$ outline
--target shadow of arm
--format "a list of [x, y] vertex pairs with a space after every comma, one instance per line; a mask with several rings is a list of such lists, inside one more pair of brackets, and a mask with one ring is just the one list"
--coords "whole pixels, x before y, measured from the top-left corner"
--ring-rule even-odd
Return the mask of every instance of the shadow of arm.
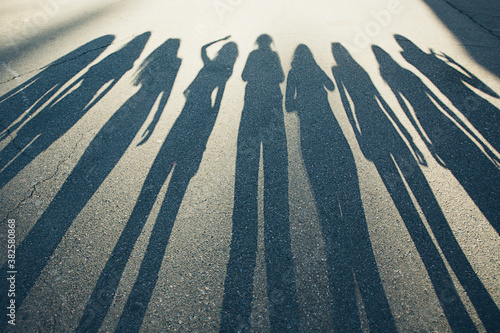
[[[22, 93], [23, 90], [27, 88], [32, 84], [36, 83], [36, 81], [40, 79], [41, 74], [39, 74], [34, 77], [23, 83], [17, 87], [8, 92], [7, 93], [0, 97], [0, 103], [4, 102], [13, 96], [19, 93]], [[13, 78], [17, 80], [17, 77]]]
[[[415, 154], [416, 157], [419, 164], [426, 166], [427, 164], [424, 157], [422, 153], [419, 149], [415, 144], [411, 135], [403, 124], [402, 124], [397, 116], [380, 94], [377, 94], [377, 98], [381, 104], [383, 108], [399, 129], [402, 133], [409, 143], [411, 148]], [[411, 122], [418, 132], [421, 137], [427, 144], [431, 145], [430, 141], [426, 141], [425, 137], [421, 131], [416, 121], [403, 100], [402, 100], [400, 92], [392, 90], [398, 100], [399, 104], [407, 115]]]
[[284, 71], [283, 71], [279, 57], [280, 56], [276, 53], [274, 53], [276, 57], [276, 65], [275, 65], [277, 70], [276, 75], [277, 78], [279, 82], [280, 83], [284, 82], [285, 78]]
[[349, 121], [357, 139], [361, 147], [362, 143], [362, 136], [357, 126], [354, 114], [347, 97], [347, 93], [344, 86], [339, 72], [336, 67], [332, 67], [332, 71], [341, 99], [345, 111]]
[[213, 112], [216, 113], [219, 111], [221, 103], [225, 88], [226, 84], [225, 82], [216, 89], [218, 89], [216, 99], [212, 109]]
[[435, 103], [439, 105], [440, 108], [444, 110], [449, 117], [453, 120], [462, 131], [471, 137], [477, 142], [484, 152], [494, 164], [498, 167], [500, 167], [500, 160], [498, 156], [485, 144], [483, 140], [478, 137], [471, 128], [460, 119], [456, 114], [456, 113], [449, 109], [430, 89], [426, 89], [426, 93]]
[[287, 82], [286, 81], [285, 103], [285, 108], [287, 112], [292, 112], [297, 111], [296, 98], [296, 81], [294, 73], [291, 70], [288, 75]]
[[117, 79], [113, 79], [109, 86], [95, 98], [93, 100], [90, 104], [86, 106], [83, 112], [85, 113], [88, 111], [98, 103], [110, 90], [114, 87], [118, 80]]
[[325, 72], [322, 71], [322, 73], [324, 77], [324, 83], [323, 83], [325, 87], [328, 91], [334, 91], [335, 87], [335, 86], [333, 82], [328, 76]]
[[65, 89], [54, 98], [46, 107], [46, 108], [50, 108], [56, 104], [62, 99], [66, 96], [65, 95], [84, 80], [83, 78], [79, 78], [79, 79], [72, 83]]
[[[452, 58], [446, 54], [442, 52], [442, 57], [444, 57], [449, 63], [454, 65], [461, 69], [466, 75], [454, 69], [462, 79], [465, 82], [487, 94], [493, 97], [498, 98], [498, 94], [496, 93], [478, 78], [474, 74], [469, 71], [463, 66], [457, 62]], [[437, 58], [437, 55], [431, 50], [431, 51]]]
[[163, 92], [158, 108], [156, 111], [153, 119], [146, 129], [143, 134], [143, 139], [136, 145], [139, 146], [147, 142], [151, 136], [156, 126], [157, 125], [166, 105], [167, 101], [169, 97], [169, 93], [167, 92]]
[[143, 144], [148, 141], [158, 123], [161, 116], [164, 110], [171, 93], [174, 82], [180, 67], [181, 61], [179, 60], [176, 65], [169, 68], [169, 75], [170, 79], [166, 80], [164, 88], [162, 92], [162, 95], [157, 111], [156, 111], [153, 119], [146, 129], [143, 134], [143, 139], [136, 145], [139, 146]]
[[209, 57], [207, 55], [206, 49], [210, 46], [218, 42], [229, 39], [230, 37], [230, 35], [229, 35], [225, 37], [209, 43], [204, 45], [201, 50], [201, 55], [204, 65], [206, 65], [211, 61]]

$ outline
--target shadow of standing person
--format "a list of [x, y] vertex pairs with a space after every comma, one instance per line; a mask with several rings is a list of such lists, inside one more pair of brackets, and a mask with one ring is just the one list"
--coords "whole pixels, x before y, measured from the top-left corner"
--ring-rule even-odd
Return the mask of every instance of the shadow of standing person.
[[262, 145], [264, 180], [264, 237], [266, 272], [268, 289], [270, 328], [272, 332], [297, 331], [299, 327], [298, 307], [297, 306], [293, 259], [291, 250], [289, 222], [288, 181], [288, 166], [287, 145], [282, 104], [283, 100], [280, 83], [284, 81], [284, 75], [278, 55], [271, 48], [272, 38], [264, 34], [257, 38], [258, 50], [251, 51], [242, 74], [242, 79], [248, 82], [245, 91], [245, 101], [238, 133], [235, 183], [232, 240], [225, 284], [225, 289], [221, 317], [221, 332], [251, 331], [250, 319], [253, 293], [253, 280], [257, 251], [258, 219], [258, 177], [260, 154]]
[[[405, 225], [423, 262], [438, 298], [452, 330], [457, 331], [476, 332], [477, 330], [459, 296], [443, 259], [425, 226], [410, 195], [409, 186], [429, 224], [442, 227], [447, 226], [447, 222], [431, 189], [414, 156], [386, 114], [390, 116], [398, 128], [405, 136], [411, 148], [421, 164], [425, 163], [422, 154], [415, 145], [411, 136], [403, 126], [377, 90], [366, 71], [355, 61], [344, 47], [338, 43], [332, 43], [332, 51], [338, 66], [332, 68], [346, 113], [356, 136], [359, 145], [365, 157], [373, 162]], [[348, 97], [352, 100], [353, 107], [351, 108]]]
[[[225, 44], [213, 60], [209, 59], [205, 50], [216, 41], [205, 45], [202, 50], [203, 67], [193, 82], [185, 92], [186, 100], [185, 106], [171, 129], [157, 155], [147, 176], [130, 217], [118, 241], [99, 278], [82, 317], [77, 332], [98, 331], [110, 306], [129, 257], [150, 213], [160, 191], [168, 176], [172, 171], [172, 176], [162, 205], [155, 224], [136, 280], [118, 324], [116, 332], [132, 332], [139, 331], [150, 299], [153, 292], [169, 238], [179, 208], [190, 180], [197, 172], [209, 137], [216, 120], [227, 80], [231, 75], [238, 53], [237, 45], [232, 42]], [[212, 105], [211, 95], [217, 89], [216, 102]]]
[[[408, 70], [401, 67], [384, 50], [377, 46], [373, 46], [373, 51], [380, 65], [380, 72], [382, 77], [392, 89], [404, 111], [429, 148], [453, 173], [464, 184], [464, 188], [469, 189], [473, 187], [489, 199], [487, 203], [494, 206], [499, 197], [500, 173], [463, 131], [459, 128], [442, 112], [435, 106], [441, 104], [439, 100], [415, 74]], [[437, 224], [435, 219], [429, 219], [428, 222], [439, 245], [447, 260], [475, 308], [485, 327], [489, 332], [500, 327], [500, 311], [470, 264], [455, 238], [451, 229], [447, 223]], [[413, 107], [413, 113], [408, 109], [403, 98]], [[497, 210], [497, 215], [500, 215], [498, 208], [492, 208]], [[500, 227], [496, 225], [497, 232]]]
[[[16, 302], [19, 306], [28, 294], [71, 224], [122, 156], [147, 116], [148, 111], [145, 99], [137, 100], [133, 97], [120, 108], [108, 121], [94, 138], [47, 208], [26, 236], [17, 249], [17, 256], [24, 258], [17, 263], [18, 278], [16, 282], [17, 286]], [[93, 94], [87, 96], [87, 89], [100, 88], [106, 82], [110, 80], [117, 80], [127, 71], [132, 68], [134, 63], [141, 53], [150, 36], [149, 31], [136, 37], [121, 49], [91, 68], [89, 71], [104, 71], [109, 67], [111, 72], [95, 73], [97, 82], [91, 83], [95, 75], [90, 75], [84, 79], [82, 86], [66, 97], [71, 100], [86, 101], [79, 105], [78, 111], [88, 103]], [[63, 106], [69, 107], [68, 102], [62, 101], [53, 106], [58, 109]], [[140, 93], [143, 98], [148, 96], [148, 88], [144, 88]], [[150, 102], [150, 107], [156, 101], [156, 96]], [[5, 264], [2, 268], [7, 271]]]
[[331, 293], [334, 299], [333, 305], [335, 329], [339, 332], [361, 332], [361, 327], [356, 295], [356, 282], [360, 289], [371, 332], [397, 332], [396, 328], [380, 277], [371, 244], [361, 199], [359, 184], [354, 157], [330, 106], [326, 89], [334, 91], [334, 84], [316, 63], [309, 48], [302, 44], [296, 48], [287, 82], [285, 106], [288, 112], [297, 111], [300, 122], [300, 141], [303, 160], [310, 180], [320, 220], [327, 256], [327, 262]]
[[[498, 99], [498, 95], [494, 92], [473, 74], [464, 67], [445, 54], [440, 55], [448, 61], [446, 62], [437, 56], [432, 49], [430, 54], [426, 53], [408, 39], [400, 35], [395, 35], [396, 40], [403, 50], [401, 53], [404, 58], [430, 80], [434, 83], [434, 84], [472, 124], [497, 151], [500, 151], [500, 127], [498, 126], [500, 119], [500, 110], [494, 106], [475, 92], [473, 88]], [[458, 117], [450, 110], [447, 110], [449, 115], [455, 119]]]
[[24, 168], [67, 132], [73, 126], [101, 99], [106, 95], [125, 73], [129, 71], [138, 57], [149, 37], [149, 32], [133, 39], [123, 47], [89, 68], [85, 73], [62, 92], [58, 94], [59, 98], [53, 100], [25, 124], [20, 128], [15, 137], [0, 153], [0, 174], [0, 188], [12, 179]]
[[57, 93], [59, 89], [93, 61], [112, 43], [115, 38], [113, 35], [105, 35], [83, 45], [48, 65], [44, 67], [42, 71], [30, 79], [1, 97], [0, 98], [0, 139], [11, 133], [40, 109], [40, 107]]

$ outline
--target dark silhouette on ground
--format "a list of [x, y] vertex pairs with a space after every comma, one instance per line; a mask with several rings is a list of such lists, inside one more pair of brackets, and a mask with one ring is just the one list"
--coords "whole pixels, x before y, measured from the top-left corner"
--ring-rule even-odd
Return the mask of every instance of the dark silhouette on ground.
[[[73, 221], [120, 159], [146, 118], [155, 100], [156, 96], [149, 101], [144, 97], [148, 97], [147, 88], [133, 97], [113, 115], [94, 138], [48, 207], [24, 239], [17, 249], [17, 255], [22, 259], [17, 262], [17, 285], [16, 304], [21, 305]], [[57, 117], [64, 107], [77, 114], [91, 100], [92, 96], [105, 83], [111, 80], [117, 80], [127, 71], [132, 68], [134, 62], [138, 58], [150, 36], [149, 32], [136, 37], [119, 51], [109, 56], [98, 64], [92, 67], [82, 80], [82, 86], [53, 107], [61, 111], [50, 115]], [[54, 131], [60, 130], [55, 125], [63, 126], [71, 119], [71, 124], [78, 120], [68, 115], [66, 120], [54, 119]], [[0, 290], [7, 290], [4, 278], [0, 285]], [[46, 124], [40, 120], [40, 127]], [[5, 264], [2, 271], [8, 271]], [[50, 123], [51, 119], [43, 119]], [[148, 109], [147, 103], [151, 104]]]
[[[206, 48], [216, 42], [212, 42], [202, 47], [202, 55], [204, 66], [185, 92], [187, 102], [166, 138], [151, 167], [130, 217], [114, 249], [99, 278], [85, 310], [77, 330], [79, 332], [98, 331], [110, 306], [129, 257], [156, 200], [158, 195], [168, 176], [172, 171], [172, 176], [163, 202], [151, 235], [139, 273], [118, 324], [115, 332], [134, 332], [139, 331], [151, 296], [153, 292], [172, 228], [179, 208], [190, 180], [197, 172], [210, 134], [217, 118], [226, 82], [232, 74], [233, 66], [238, 54], [237, 44], [230, 42], [225, 44], [213, 60], [209, 59], [206, 54]], [[214, 105], [211, 99], [212, 94], [217, 88], [217, 95]], [[177, 67], [180, 60], [174, 58]], [[155, 74], [160, 76], [164, 70]]]
[[[360, 147], [365, 157], [373, 162], [407, 229], [425, 266], [436, 293], [452, 330], [472, 332], [477, 331], [454, 286], [444, 261], [427, 230], [413, 202], [406, 184], [409, 186], [428, 222], [437, 232], [436, 238], [450, 228], [434, 195], [414, 156], [386, 114], [386, 111], [403, 134], [420, 162], [424, 163], [423, 157], [407, 131], [401, 124], [375, 87], [368, 75], [341, 44], [334, 43], [331, 50], [338, 65], [332, 69], [346, 112]], [[352, 101], [353, 108], [349, 105], [348, 95]]]
[[335, 85], [316, 63], [311, 52], [306, 45], [298, 45], [287, 80], [286, 99], [286, 108], [288, 112], [297, 111], [300, 120], [301, 148], [303, 160], [309, 177], [320, 219], [325, 245], [331, 293], [334, 299], [333, 305], [335, 329], [339, 332], [356, 332], [361, 331], [360, 319], [356, 296], [356, 282], [361, 293], [371, 332], [397, 332], [396, 328], [378, 271], [369, 236], [362, 204], [356, 167], [353, 154], [331, 109], [325, 88], [332, 91]]
[[[488, 155], [482, 154], [477, 146], [473, 145], [457, 128], [434, 108], [425, 111], [421, 109], [421, 114], [417, 115], [427, 134], [433, 136], [430, 141], [424, 140], [439, 161], [453, 173], [495, 229], [500, 235], [500, 205], [498, 204], [500, 196], [500, 171], [498, 162], [483, 145], [482, 147]], [[396, 36], [397, 41], [403, 49], [402, 56], [431, 80], [477, 128], [487, 138], [491, 138], [490, 143], [498, 149], [500, 142], [500, 132], [499, 127], [500, 111], [469, 88], [465, 82], [492, 95], [495, 94], [470, 73], [470, 77], [463, 74], [432, 54], [426, 54], [410, 41], [402, 36]], [[442, 122], [439, 127], [422, 117], [438, 117]], [[453, 116], [452, 111], [443, 107], [449, 116]], [[493, 161], [488, 161], [486, 156]], [[447, 57], [451, 63], [451, 58]]]
[[0, 99], [0, 139], [4, 138], [16, 129], [40, 109], [43, 104], [56, 95], [60, 88], [98, 57], [113, 41], [115, 37], [111, 35], [105, 35], [94, 40], [78, 48], [46, 66], [45, 66], [41, 72], [19, 86], [4, 95]]
[[[139, 38], [135, 38], [118, 51], [113, 53], [98, 63], [94, 65], [77, 80], [62, 92], [58, 94], [59, 98], [54, 100], [42, 110], [36, 114], [16, 133], [16, 137], [0, 152], [0, 170], [4, 168], [0, 174], [0, 188], [12, 179], [25, 167], [63, 135], [85, 115], [87, 111], [101, 99], [132, 66], [144, 46], [146, 35], [143, 35]], [[97, 96], [98, 91], [108, 83], [108, 87]], [[74, 91], [70, 90], [77, 87]], [[21, 154], [18, 153], [24, 149]]]
[[[444, 54], [438, 56], [433, 50], [428, 54], [423, 51], [407, 38], [399, 35], [395, 35], [396, 40], [403, 49], [401, 53], [406, 60], [431, 80], [434, 84], [470, 122], [497, 151], [500, 151], [500, 127], [498, 126], [500, 119], [500, 110], [494, 106], [475, 92], [474, 88], [481, 91], [486, 94], [498, 98], [498, 95], [487, 86], [473, 74], [450, 57]], [[448, 111], [449, 116], [457, 120], [457, 115], [450, 111]]]
[[280, 83], [284, 81], [284, 76], [278, 55], [270, 49], [272, 38], [267, 35], [262, 35], [257, 38], [258, 50], [251, 51], [242, 74], [242, 79], [248, 82], [245, 92], [245, 101], [238, 133], [232, 238], [221, 317], [221, 332], [251, 331], [250, 317], [252, 305], [254, 271], [256, 263], [258, 227], [258, 175], [260, 155], [262, 145], [264, 176], [264, 234], [265, 256], [268, 290], [270, 327], [273, 332], [298, 332], [299, 321], [294, 272], [294, 267], [291, 249], [289, 223], [288, 178], [288, 167], [287, 146]]
[[[500, 63], [498, 60], [499, 35], [490, 29], [495, 25], [485, 24], [488, 21], [479, 22], [475, 19], [480, 18], [486, 19], [489, 15], [491, 17], [487, 18], [493, 22], [498, 19], [498, 14], [499, 10], [498, 1], [484, 0], [474, 2], [449, 0], [444, 1], [438, 0], [423, 0], [433, 10], [436, 15], [458, 39], [460, 43], [477, 62], [482, 66], [486, 68], [498, 77], [500, 77]], [[461, 8], [472, 9], [470, 13], [463, 13]], [[471, 20], [477, 25], [477, 29], [471, 30], [472, 25]], [[482, 9], [476, 11], [477, 14], [474, 14], [474, 7]], [[461, 19], [456, 19], [459, 14]]]
[[[414, 73], [401, 67], [380, 47], [374, 46], [373, 50], [380, 65], [381, 75], [393, 91], [406, 114], [429, 148], [453, 173], [460, 180], [464, 183], [464, 187], [469, 189], [474, 188], [489, 205], [496, 206], [499, 198], [500, 173], [482, 153], [474, 143], [447, 117], [435, 105], [440, 103], [438, 99]], [[490, 331], [500, 328], [500, 312], [494, 301], [477, 276], [455, 238], [447, 223], [437, 224], [435, 219], [430, 219], [429, 224], [447, 260], [474, 306], [486, 329]], [[413, 107], [413, 113], [408, 110], [403, 98]], [[496, 214], [500, 214], [499, 207], [494, 207]]]

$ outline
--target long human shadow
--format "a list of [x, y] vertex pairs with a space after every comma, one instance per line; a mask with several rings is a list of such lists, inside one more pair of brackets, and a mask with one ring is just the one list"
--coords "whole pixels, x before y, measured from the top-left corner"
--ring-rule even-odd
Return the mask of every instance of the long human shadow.
[[288, 165], [287, 146], [280, 83], [284, 81], [284, 75], [278, 55], [269, 47], [272, 41], [269, 35], [261, 35], [257, 40], [259, 48], [250, 53], [241, 77], [247, 83], [237, 142], [237, 149], [232, 237], [221, 315], [220, 332], [251, 331], [250, 319], [253, 295], [253, 280], [256, 263], [258, 228], [258, 183], [259, 163], [262, 145], [264, 180], [264, 241], [270, 326], [272, 332], [297, 332], [299, 327], [299, 320], [289, 225], [288, 176]]
[[372, 247], [362, 204], [356, 167], [353, 154], [328, 102], [327, 90], [334, 91], [334, 84], [316, 63], [311, 52], [307, 46], [302, 44], [297, 47], [287, 81], [285, 106], [288, 112], [297, 111], [300, 122], [300, 139], [302, 155], [313, 192], [320, 220], [326, 251], [330, 288], [333, 299], [334, 324], [337, 332], [358, 332], [362, 330], [356, 296], [356, 283], [361, 293], [371, 332], [393, 332], [397, 331], [379, 274]]
[[[22, 303], [73, 221], [114, 167], [125, 151], [145, 120], [156, 98], [151, 98], [147, 84], [113, 115], [94, 138], [48, 207], [24, 239], [17, 249], [17, 256], [23, 260], [17, 261], [16, 302], [18, 306]], [[73, 93], [66, 98], [76, 102], [71, 109], [70, 101], [62, 102], [58, 109], [64, 106], [70, 108], [70, 112], [76, 113], [89, 102], [89, 92], [85, 88], [91, 89], [90, 93], [96, 92], [99, 87], [110, 80], [117, 80], [132, 67], [134, 62], [138, 58], [150, 36], [149, 32], [136, 37], [119, 51], [103, 60], [100, 64], [90, 69], [95, 75], [88, 75], [82, 82], [82, 91]], [[5, 279], [2, 279], [0, 290], [7, 290]], [[5, 264], [2, 271], [8, 271]], [[97, 82], [92, 82], [94, 77]]]
[[[408, 39], [400, 35], [395, 35], [396, 40], [403, 50], [401, 54], [407, 61], [433, 82], [436, 87], [449, 99], [462, 115], [466, 117], [475, 128], [497, 151], [500, 151], [500, 127], [498, 126], [500, 119], [500, 110], [476, 93], [474, 89], [478, 90], [493, 97], [500, 97], [478, 78], [464, 67], [449, 56], [445, 54], [438, 55], [432, 50], [428, 53], [426, 53]], [[448, 110], [447, 114], [457, 120], [456, 115], [450, 110]]]
[[[436, 157], [441, 160], [466, 187], [474, 186], [475, 190], [484, 192], [485, 196], [490, 195], [488, 204], [495, 206], [495, 202], [500, 196], [500, 173], [461, 129], [456, 126], [446, 115], [435, 106], [441, 102], [418, 77], [410, 71], [401, 67], [389, 54], [379, 47], [373, 46], [374, 53], [380, 65], [380, 72], [382, 77], [392, 89], [404, 111], [426, 144]], [[448, 224], [440, 223], [433, 219], [429, 219], [429, 224], [442, 251], [475, 308], [485, 327], [489, 332], [500, 328], [500, 312], [494, 301], [477, 276], [454, 236]], [[413, 107], [413, 113], [408, 109], [403, 98]], [[500, 215], [500, 210], [496, 206], [496, 212]]]
[[27, 81], [0, 97], [0, 140], [16, 129], [40, 109], [43, 104], [56, 95], [60, 88], [98, 57], [116, 38], [112, 35], [105, 35], [83, 45], [48, 65], [44, 67], [42, 71]]
[[[377, 90], [365, 70], [356, 62], [340, 43], [332, 43], [332, 51], [337, 64], [332, 69], [346, 113], [364, 156], [374, 164], [404, 223], [423, 262], [445, 315], [453, 331], [477, 332], [477, 330], [472, 321], [454, 286], [444, 261], [426, 228], [413, 202], [406, 184], [409, 186], [429, 224], [434, 228], [436, 237], [441, 237], [441, 243], [455, 241], [452, 234], [448, 234], [449, 227], [445, 217], [428, 183], [419, 166], [426, 163], [407, 130], [403, 126]], [[406, 138], [411, 148], [407, 146], [391, 121], [385, 113], [389, 115]], [[349, 96], [354, 107], [350, 107]]]
[[[79, 332], [98, 331], [108, 311], [129, 257], [150, 213], [159, 193], [169, 174], [172, 173], [166, 194], [151, 234], [144, 258], [141, 264], [138, 276], [130, 294], [115, 332], [132, 332], [139, 331], [150, 299], [155, 287], [161, 265], [177, 213], [190, 180], [197, 172], [209, 137], [211, 133], [218, 114], [226, 83], [231, 75], [238, 52], [236, 44], [232, 42], [225, 44], [214, 59], [209, 59], [206, 54], [206, 48], [216, 42], [205, 45], [202, 49], [202, 55], [204, 66], [186, 91], [186, 102], [184, 108], [171, 129], [157, 155], [147, 176], [131, 215], [100, 276], [85, 309], [77, 330]], [[217, 89], [216, 101], [212, 104], [211, 95]]]
[[[435, 53], [428, 54], [424, 52], [408, 39], [396, 34], [396, 40], [403, 49], [401, 53], [406, 60], [431, 80], [442, 93], [447, 96], [455, 106], [496, 149], [500, 152], [500, 129], [498, 125], [500, 118], [500, 111], [472, 90], [469, 85], [493, 96], [497, 95], [487, 87], [472, 74], [468, 72], [451, 58], [445, 55], [448, 63], [437, 57]], [[440, 143], [441, 148], [439, 156], [453, 173], [495, 229], [500, 233], [500, 206], [496, 204], [498, 200], [500, 187], [498, 166], [493, 166], [485, 160], [481, 154], [476, 153], [477, 149], [468, 144], [460, 150], [473, 156], [462, 155], [456, 157], [456, 151], [448, 150], [448, 147], [459, 148], [451, 142], [445, 143]], [[454, 64], [465, 71], [467, 75], [449, 65]], [[448, 115], [453, 116], [452, 110], [446, 109]], [[481, 147], [487, 154], [488, 149]], [[491, 160], [491, 154], [487, 155]], [[436, 145], [436, 149], [440, 148]]]
[[[143, 48], [148, 34], [144, 34], [135, 38], [120, 49], [91, 67], [82, 76], [63, 91], [58, 94], [59, 98], [55, 99], [20, 128], [15, 137], [0, 153], [0, 188], [16, 176], [19, 172], [63, 135], [86, 114], [88, 110], [107, 94], [124, 74], [132, 68], [134, 62]], [[106, 84], [106, 89], [102, 89]]]

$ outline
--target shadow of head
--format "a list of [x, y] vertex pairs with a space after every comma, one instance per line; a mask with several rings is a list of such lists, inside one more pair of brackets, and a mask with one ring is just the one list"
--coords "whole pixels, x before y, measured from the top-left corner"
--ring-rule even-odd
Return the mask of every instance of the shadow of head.
[[213, 61], [213, 64], [220, 67], [225, 67], [232, 70], [232, 68], [238, 56], [238, 48], [236, 43], [232, 42], [228, 42], [220, 49]]
[[[433, 49], [430, 49], [430, 53], [427, 53], [421, 49], [409, 39], [396, 33], [394, 36], [397, 42], [403, 50], [402, 54], [407, 61], [419, 69], [420, 71], [431, 68], [432, 71], [436, 71], [436, 66], [439, 70], [440, 77], [446, 77], [449, 82], [449, 77], [453, 77], [455, 81], [455, 85], [460, 84], [464, 81], [468, 81], [468, 83], [473, 85], [474, 87], [491, 96], [497, 98], [499, 97], [497, 93], [480, 80], [463, 66], [447, 55], [445, 53], [441, 52], [436, 53]], [[441, 75], [440, 71], [446, 71], [448, 75]], [[433, 73], [437, 75], [439, 73]]]
[[401, 35], [397, 34], [394, 35], [396, 41], [403, 50], [405, 52], [411, 53], [417, 55], [423, 56], [428, 55], [410, 40], [407, 38]]
[[363, 80], [367, 82], [371, 82], [368, 75], [361, 65], [356, 62], [349, 52], [341, 43], [336, 42], [332, 44], [332, 53], [337, 66], [334, 66], [334, 68], [342, 68], [342, 72], [346, 72], [345, 73], [344, 79], [351, 81], [356, 81]]
[[271, 45], [273, 41], [271, 37], [267, 34], [262, 34], [257, 38], [256, 43], [258, 45], [259, 49], [264, 49], [262, 50], [269, 49], [270, 49], [270, 45]]
[[393, 58], [384, 50], [380, 47], [376, 45], [372, 45], [372, 50], [376, 58], [379, 63], [380, 67], [385, 67], [389, 66], [392, 68], [399, 68], [399, 66]]
[[291, 67], [297, 69], [316, 65], [313, 55], [309, 48], [305, 45], [303, 44], [299, 44], [294, 52], [294, 56], [291, 65]]
[[148, 56], [140, 66], [138, 70], [134, 84], [136, 85], [143, 84], [149, 84], [160, 83], [162, 77], [168, 79], [168, 74], [172, 72], [176, 72], [179, 65], [180, 60], [177, 55], [180, 44], [180, 39], [168, 39]]

